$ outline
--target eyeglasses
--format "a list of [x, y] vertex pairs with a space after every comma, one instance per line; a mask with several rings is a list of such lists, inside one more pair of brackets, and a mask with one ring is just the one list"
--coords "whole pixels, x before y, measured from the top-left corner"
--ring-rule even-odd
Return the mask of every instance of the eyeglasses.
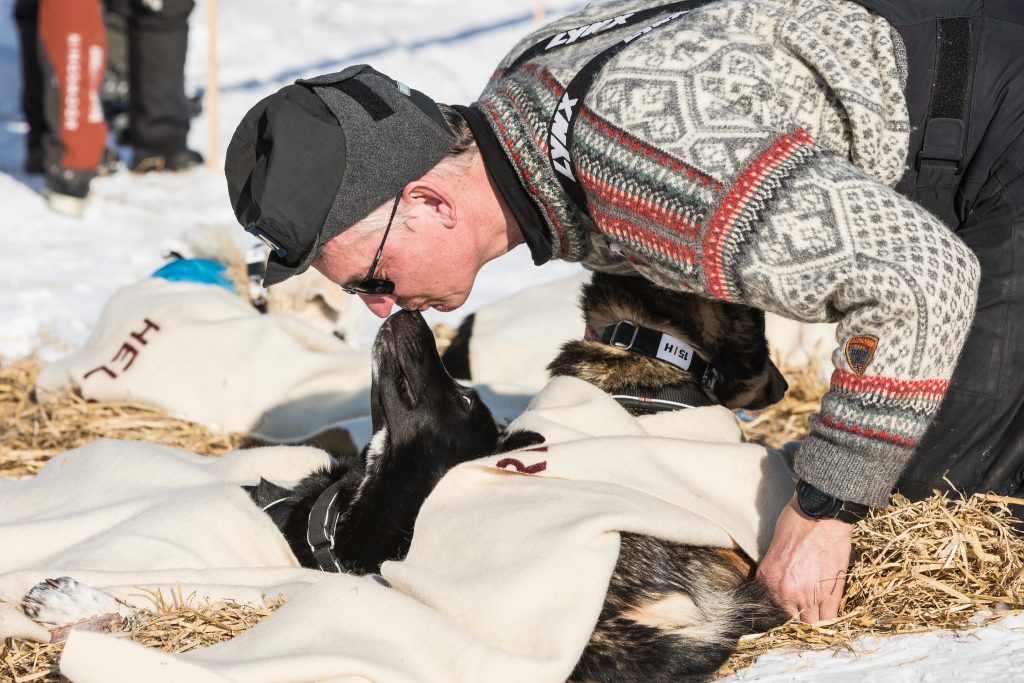
[[397, 210], [401, 194], [396, 196], [388, 224], [379, 247], [366, 277], [354, 285], [342, 285], [342, 289], [347, 293], [355, 295], [361, 294], [366, 295], [388, 295], [394, 292], [395, 285], [390, 279], [374, 277], [385, 243]]

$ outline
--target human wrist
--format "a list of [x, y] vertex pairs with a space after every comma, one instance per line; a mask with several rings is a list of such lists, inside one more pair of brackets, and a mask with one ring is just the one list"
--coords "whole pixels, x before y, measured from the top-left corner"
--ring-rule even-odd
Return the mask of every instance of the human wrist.
[[807, 517], [817, 520], [833, 520], [847, 524], [852, 525], [864, 519], [870, 511], [870, 506], [840, 499], [821, 490], [804, 480], [800, 480], [797, 484], [794, 500], [799, 511]]
[[813, 430], [803, 441], [794, 459], [793, 467], [798, 478], [813, 483], [815, 487], [842, 500], [878, 507], [889, 504], [891, 493], [913, 450], [879, 443], [875, 440], [831, 434], [820, 434]]

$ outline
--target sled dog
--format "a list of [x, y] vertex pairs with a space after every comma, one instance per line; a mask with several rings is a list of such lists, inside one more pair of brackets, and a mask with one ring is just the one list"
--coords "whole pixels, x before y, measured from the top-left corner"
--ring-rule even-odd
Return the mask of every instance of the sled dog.
[[[541, 444], [543, 436], [528, 431], [501, 432], [476, 392], [453, 381], [440, 360], [431, 332], [419, 314], [401, 311], [388, 318], [375, 340], [371, 412], [373, 437], [360, 458], [313, 473], [290, 490], [262, 480], [249, 494], [278, 525], [303, 566], [356, 573], [376, 573], [384, 561], [403, 558], [409, 548], [415, 519], [425, 498], [449, 469], [466, 460]], [[760, 408], [781, 399], [787, 384], [769, 357], [762, 312], [663, 289], [637, 278], [597, 274], [583, 292], [581, 302], [587, 323], [587, 339], [567, 343], [548, 368], [553, 375], [579, 376], [609, 393], [634, 414], [718, 404], [736, 408]], [[597, 626], [574, 671], [572, 681], [707, 681], [734, 650], [739, 637], [782, 623], [786, 617], [754, 577], [754, 562], [740, 550], [679, 545], [641, 535], [622, 533], [619, 557]]]

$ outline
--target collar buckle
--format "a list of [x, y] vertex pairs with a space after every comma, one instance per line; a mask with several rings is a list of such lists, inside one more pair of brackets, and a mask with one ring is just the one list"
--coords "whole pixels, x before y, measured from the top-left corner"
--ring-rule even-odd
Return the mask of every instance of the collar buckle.
[[[626, 350], [632, 349], [636, 341], [641, 326], [630, 320], [623, 320], [616, 323], [609, 338], [605, 343]], [[623, 325], [633, 328], [631, 332], [628, 329], [623, 331]], [[628, 342], [623, 340], [628, 337]]]

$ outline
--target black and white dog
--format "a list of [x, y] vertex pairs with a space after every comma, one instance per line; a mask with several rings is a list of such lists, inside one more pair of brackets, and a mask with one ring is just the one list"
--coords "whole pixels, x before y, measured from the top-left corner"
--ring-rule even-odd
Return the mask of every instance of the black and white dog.
[[290, 491], [265, 480], [249, 491], [254, 501], [268, 513], [282, 531], [302, 566], [355, 573], [375, 573], [384, 561], [403, 558], [409, 548], [414, 522], [424, 499], [448, 470], [461, 462], [492, 453], [499, 439], [499, 430], [488, 408], [473, 389], [463, 387], [449, 377], [439, 358], [432, 333], [418, 313], [400, 312], [389, 317], [378, 332], [373, 349], [373, 373], [371, 395], [372, 440], [358, 459], [310, 474]]
[[[312, 473], [290, 490], [265, 481], [250, 489], [251, 498], [273, 518], [303, 566], [363, 574], [377, 572], [384, 561], [406, 556], [417, 515], [428, 494], [451, 468], [466, 460], [543, 443], [541, 434], [519, 431], [502, 434], [476, 392], [455, 382], [443, 366], [429, 328], [418, 313], [399, 312], [386, 321], [375, 340], [371, 413], [374, 436], [361, 457]], [[758, 311], [664, 290], [639, 279], [596, 275], [581, 298], [589, 331], [587, 340], [567, 343], [550, 367], [552, 374], [578, 376], [609, 392], [634, 415], [695, 405], [762, 406], [780, 399], [786, 384], [768, 357], [763, 316]], [[602, 682], [707, 681], [733, 651], [739, 637], [783, 622], [786, 617], [753, 577], [754, 563], [741, 550], [680, 545], [637, 534], [622, 533], [619, 555], [597, 625], [573, 672], [572, 680]], [[40, 582], [23, 600], [24, 611], [42, 623], [63, 624], [90, 617], [104, 626], [119, 621], [120, 606], [110, 597], [66, 577]], [[676, 350], [668, 361], [657, 351], [666, 343]]]
[[[432, 334], [419, 313], [399, 312], [387, 320], [375, 340], [372, 398], [373, 438], [360, 459], [313, 473], [289, 491], [264, 480], [249, 495], [276, 521], [302, 565], [332, 571], [375, 573], [384, 561], [403, 558], [409, 548], [415, 519], [425, 498], [448, 470], [463, 461], [543, 443], [543, 436], [532, 432], [501, 433], [476, 392], [453, 381], [438, 356]], [[579, 376], [610, 392], [634, 414], [699, 405], [761, 407], [781, 398], [786, 383], [769, 358], [761, 313], [655, 287], [639, 279], [596, 275], [581, 299], [588, 324], [598, 339], [567, 344], [549, 368], [555, 374]], [[783, 623], [785, 616], [753, 577], [754, 563], [741, 550], [686, 546], [634, 534], [622, 534], [620, 554], [597, 626], [572, 675], [572, 681], [707, 681], [733, 651], [740, 636]], [[669, 363], [653, 354], [638, 353], [618, 338], [624, 334], [635, 346], [637, 339], [666, 334], [693, 352], [690, 364]]]

